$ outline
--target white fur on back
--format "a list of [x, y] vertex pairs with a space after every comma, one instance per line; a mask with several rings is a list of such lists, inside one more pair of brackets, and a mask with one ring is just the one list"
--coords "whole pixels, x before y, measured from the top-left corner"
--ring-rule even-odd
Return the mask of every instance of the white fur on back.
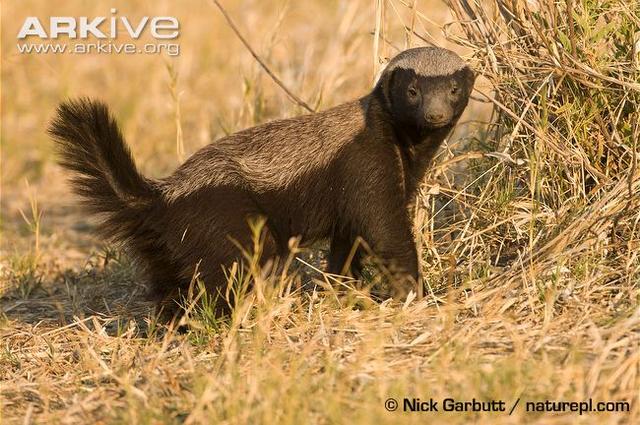
[[444, 76], [450, 75], [467, 66], [466, 62], [451, 50], [437, 47], [420, 47], [406, 50], [400, 53], [392, 59], [384, 70], [384, 74], [396, 68], [411, 69], [416, 71], [419, 75], [427, 77]]

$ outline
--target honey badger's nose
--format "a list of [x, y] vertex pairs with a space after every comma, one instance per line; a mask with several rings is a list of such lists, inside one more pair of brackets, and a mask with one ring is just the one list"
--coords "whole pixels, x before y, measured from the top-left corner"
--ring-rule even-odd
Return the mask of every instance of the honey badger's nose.
[[428, 121], [435, 122], [439, 122], [444, 120], [445, 116], [444, 112], [431, 112], [426, 114], [426, 117]]

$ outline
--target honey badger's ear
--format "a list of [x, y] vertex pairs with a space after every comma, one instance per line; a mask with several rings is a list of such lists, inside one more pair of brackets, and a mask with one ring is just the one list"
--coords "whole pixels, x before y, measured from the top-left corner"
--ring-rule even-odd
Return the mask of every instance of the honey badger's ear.
[[469, 67], [467, 67], [467, 80], [472, 88], [478, 75], [474, 70]]
[[395, 74], [398, 69], [392, 69], [390, 70], [384, 70], [379, 78], [378, 85], [380, 85], [382, 94], [384, 98], [384, 101], [387, 107], [390, 107], [391, 103], [391, 99], [390, 92]]

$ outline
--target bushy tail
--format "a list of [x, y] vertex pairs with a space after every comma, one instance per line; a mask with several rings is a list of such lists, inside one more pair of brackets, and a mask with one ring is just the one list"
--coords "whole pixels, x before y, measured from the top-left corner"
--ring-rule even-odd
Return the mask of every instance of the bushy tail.
[[86, 99], [66, 101], [58, 107], [56, 116], [51, 123], [48, 132], [56, 142], [60, 156], [59, 163], [73, 173], [71, 180], [74, 191], [81, 196], [83, 206], [90, 212], [102, 217], [100, 229], [104, 236], [124, 242], [131, 239], [139, 229], [142, 212], [150, 208], [154, 200], [158, 197], [153, 182], [145, 178], [138, 172], [130, 152], [115, 121], [103, 103]]
[[158, 183], [144, 177], [138, 172], [130, 152], [115, 121], [103, 103], [86, 99], [63, 102], [58, 108], [57, 113], [48, 130], [56, 142], [60, 156], [59, 164], [73, 172], [71, 180], [74, 191], [81, 196], [83, 204], [88, 211], [102, 218], [98, 229], [105, 238], [121, 243], [146, 273], [151, 286], [149, 296], [158, 301], [170, 300], [182, 283], [178, 274], [182, 266], [175, 259], [171, 251], [162, 241], [162, 235], [166, 227], [163, 200]]

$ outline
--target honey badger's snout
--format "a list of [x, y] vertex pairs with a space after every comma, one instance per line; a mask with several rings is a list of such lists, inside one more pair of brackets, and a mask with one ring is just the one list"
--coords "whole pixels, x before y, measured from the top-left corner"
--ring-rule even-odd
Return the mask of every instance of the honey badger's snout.
[[437, 128], [449, 125], [456, 121], [464, 108], [468, 99], [467, 89], [465, 86], [464, 91], [459, 88], [461, 77], [452, 75], [447, 77], [439, 77], [442, 81], [438, 84], [430, 84], [426, 81], [424, 91], [425, 95], [422, 102], [422, 117], [427, 127], [433, 128]]
[[424, 118], [427, 124], [431, 126], [440, 126], [445, 125], [449, 123], [453, 120], [454, 114], [453, 108], [446, 104], [442, 102], [432, 100], [426, 104], [424, 114]]

